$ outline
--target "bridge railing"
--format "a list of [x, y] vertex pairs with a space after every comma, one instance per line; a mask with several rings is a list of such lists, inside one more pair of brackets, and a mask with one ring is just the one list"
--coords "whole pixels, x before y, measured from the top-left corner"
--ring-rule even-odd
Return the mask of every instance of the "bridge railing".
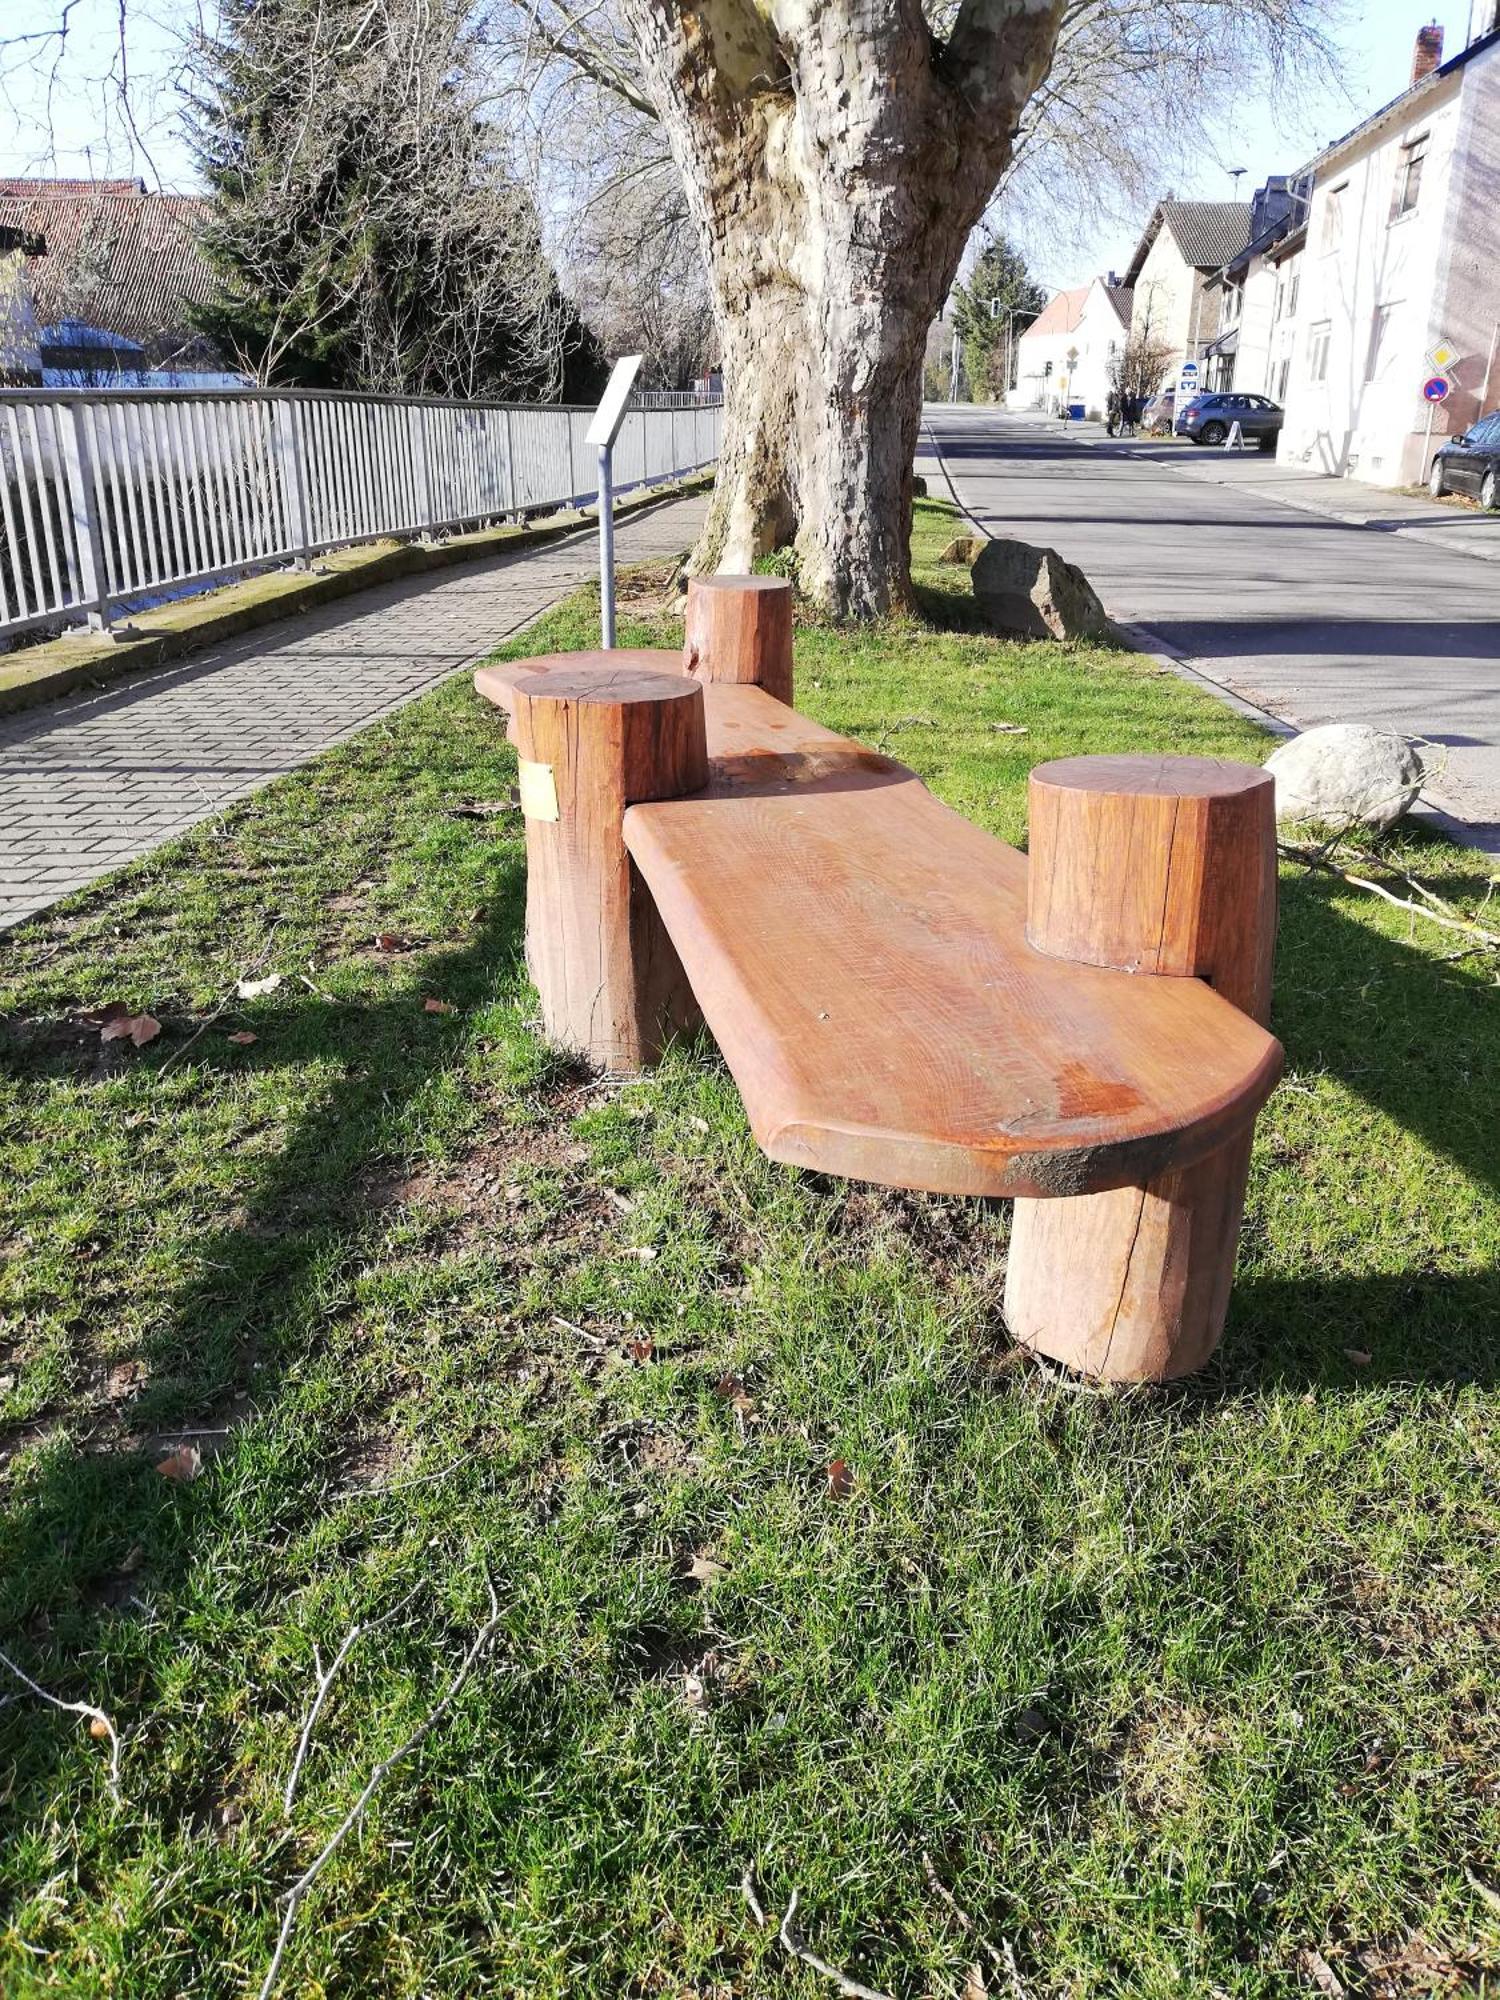
[[[83, 621], [102, 629], [123, 609], [251, 570], [307, 561], [321, 551], [379, 538], [457, 531], [597, 497], [597, 456], [584, 442], [592, 411], [582, 408], [297, 391], [49, 390], [0, 390], [0, 636]], [[684, 397], [677, 406], [632, 409], [614, 451], [616, 491], [682, 477], [717, 460], [722, 420], [719, 402]]]

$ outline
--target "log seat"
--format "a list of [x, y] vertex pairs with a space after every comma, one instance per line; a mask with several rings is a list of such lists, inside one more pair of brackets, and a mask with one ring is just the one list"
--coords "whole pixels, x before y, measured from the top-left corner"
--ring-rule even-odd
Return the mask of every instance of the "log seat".
[[[528, 956], [550, 1034], [615, 1067], [649, 1061], [669, 1036], [706, 1020], [740, 1089], [755, 1138], [769, 1157], [807, 1169], [935, 1192], [1017, 1200], [1005, 1314], [1017, 1339], [1085, 1373], [1114, 1380], [1160, 1379], [1196, 1368], [1218, 1340], [1228, 1296], [1254, 1120], [1279, 1078], [1283, 1052], [1266, 1028], [1276, 868], [1268, 780], [1252, 768], [1184, 758], [1074, 759], [1032, 773], [1032, 842], [1041, 867], [944, 806], [909, 769], [796, 713], [790, 697], [789, 615], [784, 659], [755, 685], [743, 646], [721, 676], [711, 648], [560, 655], [480, 669], [478, 691], [511, 714], [528, 814]], [[714, 628], [733, 617], [715, 579]], [[765, 583], [756, 582], [755, 618], [766, 621]]]

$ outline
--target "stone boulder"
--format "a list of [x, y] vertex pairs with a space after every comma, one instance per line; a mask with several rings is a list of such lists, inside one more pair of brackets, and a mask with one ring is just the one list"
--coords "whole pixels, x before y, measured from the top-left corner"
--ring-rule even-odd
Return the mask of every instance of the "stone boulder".
[[1009, 539], [993, 539], [984, 544], [971, 570], [974, 594], [993, 629], [1027, 637], [1110, 641], [1115, 636], [1113, 627], [1090, 583], [1080, 570], [1052, 550]]
[[1416, 800], [1425, 773], [1422, 761], [1413, 746], [1397, 732], [1359, 724], [1329, 724], [1310, 729], [1272, 751], [1264, 766], [1274, 776], [1277, 820], [1343, 826], [1359, 824], [1381, 832], [1398, 822]]
[[973, 535], [957, 536], [947, 544], [937, 559], [940, 564], [972, 567], [986, 545], [985, 538]]

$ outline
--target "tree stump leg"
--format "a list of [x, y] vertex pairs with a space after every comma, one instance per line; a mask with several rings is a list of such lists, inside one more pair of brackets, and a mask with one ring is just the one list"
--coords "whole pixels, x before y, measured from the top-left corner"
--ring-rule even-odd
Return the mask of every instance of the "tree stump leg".
[[788, 706], [793, 702], [793, 592], [788, 580], [773, 577], [712, 575], [690, 579], [685, 619], [684, 671], [701, 681], [758, 685]]
[[[1256, 768], [1194, 758], [1077, 758], [1039, 767], [1031, 775], [1027, 938], [1037, 950], [1139, 976], [1202, 978], [1263, 1025], [1268, 1019], [1275, 926], [1276, 864], [1273, 781]], [[1167, 1379], [1201, 1367], [1220, 1339], [1229, 1297], [1253, 1137], [1253, 1125], [1203, 1159], [1129, 1187], [1084, 1196], [1016, 1201], [1005, 1295], [1005, 1318], [1017, 1341], [1085, 1374], [1120, 1382]]]
[[527, 676], [515, 683], [512, 732], [519, 754], [528, 866], [526, 954], [548, 1038], [608, 1069], [634, 1070], [652, 1063], [673, 1036], [693, 1030], [700, 1017], [680, 962], [623, 841], [623, 813], [633, 803], [683, 796], [707, 784], [707, 760], [702, 689], [696, 682], [633, 669], [582, 668]]
[[1137, 1186], [1054, 1200], [1015, 1201], [1004, 1300], [1005, 1321], [1017, 1342], [1087, 1376], [1113, 1382], [1159, 1381], [1193, 1372], [1209, 1358], [1221, 1337], [1230, 1294], [1253, 1135], [1249, 1130], [1191, 1167], [1172, 1171]]

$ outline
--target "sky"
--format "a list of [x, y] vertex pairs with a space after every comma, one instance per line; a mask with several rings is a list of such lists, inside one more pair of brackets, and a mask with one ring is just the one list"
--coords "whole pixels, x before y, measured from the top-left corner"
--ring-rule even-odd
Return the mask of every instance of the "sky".
[[[131, 118], [121, 112], [118, 78], [120, 0], [73, 0], [65, 46], [54, 35], [64, 0], [0, 0], [0, 173], [93, 176], [143, 174], [150, 185], [186, 190], [196, 185], [191, 157], [181, 135], [173, 56], [197, 0], [127, 0]], [[1458, 53], [1466, 39], [1470, 0], [1368, 0], [1340, 36], [1341, 76], [1328, 79], [1291, 125], [1282, 125], [1267, 94], [1256, 94], [1228, 109], [1217, 124], [1213, 154], [1173, 189], [1183, 199], [1235, 199], [1231, 167], [1244, 166], [1238, 194], [1244, 199], [1267, 174], [1292, 170], [1408, 86], [1415, 33], [1430, 18], [1444, 23], [1448, 54]], [[1109, 269], [1124, 269], [1146, 215], [1096, 230], [1082, 242], [1047, 240], [1045, 218], [1027, 234], [1035, 274], [1049, 289], [1075, 285]]]

